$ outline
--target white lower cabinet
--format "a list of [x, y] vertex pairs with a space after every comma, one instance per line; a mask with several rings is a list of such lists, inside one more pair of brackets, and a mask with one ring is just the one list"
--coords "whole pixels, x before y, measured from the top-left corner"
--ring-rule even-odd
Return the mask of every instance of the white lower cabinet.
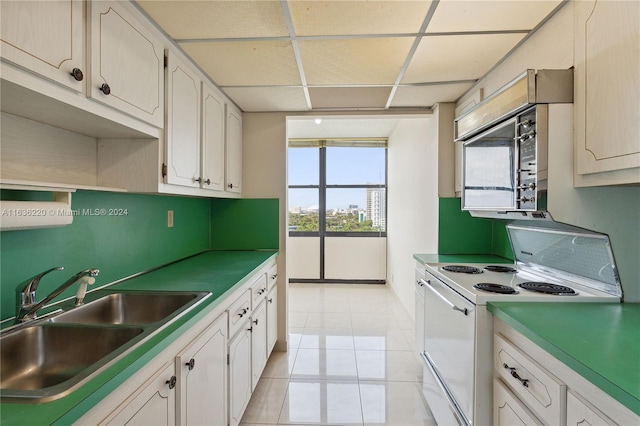
[[589, 381], [514, 329], [494, 317], [494, 358], [493, 425], [566, 425], [570, 426], [623, 425], [640, 424], [640, 417]]
[[252, 391], [255, 389], [266, 364], [268, 356], [267, 347], [267, 322], [266, 303], [263, 298], [262, 302], [254, 309], [251, 318], [251, 329], [252, 373]]
[[270, 354], [273, 350], [275, 346], [277, 339], [277, 335], [278, 323], [277, 318], [278, 314], [277, 287], [274, 286], [269, 292], [267, 296], [266, 302], [267, 318], [267, 354]]
[[590, 404], [582, 399], [578, 394], [571, 391], [569, 391], [567, 397], [567, 426], [582, 426], [589, 425], [593, 426], [600, 425], [616, 425], [613, 421]]
[[245, 409], [250, 399], [252, 391], [252, 377], [251, 373], [252, 355], [251, 346], [252, 340], [249, 320], [247, 318], [242, 327], [229, 343], [229, 405], [229, 426], [236, 426], [239, 424]]
[[543, 425], [535, 416], [504, 384], [500, 379], [494, 379], [493, 422], [494, 426], [539, 425]]
[[176, 404], [176, 382], [175, 369], [172, 361], [166, 364], [154, 375], [125, 403], [103, 422], [109, 425], [176, 425], [176, 420], [175, 412]]
[[226, 365], [228, 320], [226, 315], [222, 315], [188, 348], [176, 357], [177, 393], [178, 398], [177, 411], [177, 418], [180, 425], [226, 425], [227, 419], [227, 369]]

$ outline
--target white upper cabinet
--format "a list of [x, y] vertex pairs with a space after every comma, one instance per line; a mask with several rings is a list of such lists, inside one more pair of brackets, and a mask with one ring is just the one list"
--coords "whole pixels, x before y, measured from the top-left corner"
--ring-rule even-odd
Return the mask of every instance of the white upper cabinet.
[[226, 191], [238, 193], [242, 191], [242, 114], [232, 106], [227, 103], [226, 117]]
[[91, 67], [88, 96], [98, 101], [111, 106], [160, 128], [164, 125], [163, 86], [164, 48], [162, 42], [143, 26], [118, 2], [94, 1], [90, 3], [90, 45]]
[[640, 3], [636, 1], [598, 1], [593, 0], [575, 2], [576, 23], [575, 28], [575, 186], [589, 186], [640, 183], [640, 84]]
[[167, 120], [165, 129], [166, 145], [167, 174], [166, 179], [167, 183], [185, 186], [200, 187], [200, 90], [201, 84], [200, 79], [192, 70], [188, 64], [169, 52], [167, 59], [166, 81], [167, 105]]
[[202, 188], [218, 191], [224, 191], [224, 137], [225, 113], [224, 100], [216, 91], [203, 81], [202, 86], [202, 178], [201, 184]]
[[85, 85], [85, 71], [84, 36], [85, 26], [83, 1], [59, 1], [0, 1], [0, 12], [1, 52], [3, 58], [21, 67], [78, 92], [83, 92]]

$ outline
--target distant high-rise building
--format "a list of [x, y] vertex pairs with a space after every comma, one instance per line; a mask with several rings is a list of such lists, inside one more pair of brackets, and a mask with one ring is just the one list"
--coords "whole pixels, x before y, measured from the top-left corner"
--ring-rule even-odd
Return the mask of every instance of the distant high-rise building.
[[382, 229], [386, 229], [386, 188], [367, 188], [366, 220], [371, 220], [374, 227], [379, 227]]

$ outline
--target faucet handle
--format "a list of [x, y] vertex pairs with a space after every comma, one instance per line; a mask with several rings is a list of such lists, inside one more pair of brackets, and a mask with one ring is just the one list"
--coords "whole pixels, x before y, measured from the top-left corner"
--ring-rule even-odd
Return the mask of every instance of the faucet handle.
[[28, 305], [36, 303], [36, 295], [35, 293], [42, 277], [53, 271], [59, 271], [64, 270], [64, 267], [60, 266], [59, 267], [55, 267], [40, 273], [31, 278], [26, 280], [20, 284], [16, 287], [16, 291], [18, 294], [18, 303], [22, 306]]

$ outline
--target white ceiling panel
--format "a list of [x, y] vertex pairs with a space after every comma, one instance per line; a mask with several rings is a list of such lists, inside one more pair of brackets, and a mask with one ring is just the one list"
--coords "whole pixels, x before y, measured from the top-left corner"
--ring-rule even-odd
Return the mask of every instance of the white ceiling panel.
[[413, 42], [413, 38], [401, 38], [379, 38], [324, 40], [299, 40], [299, 46], [305, 74], [308, 85], [337, 84], [347, 85], [352, 84], [370, 85], [375, 84], [394, 84]]
[[430, 107], [439, 102], [454, 102], [471, 87], [474, 83], [459, 83], [455, 84], [445, 84], [421, 86], [399, 86], [396, 91], [390, 106], [393, 107]]
[[224, 89], [227, 95], [233, 99], [243, 111], [250, 112], [281, 111], [304, 111], [308, 110], [303, 87], [289, 87], [283, 86], [281, 87], [229, 87]]
[[475, 35], [438, 36], [423, 37], [419, 46], [403, 78], [402, 83], [438, 82], [477, 79], [483, 76], [487, 71], [510, 51], [526, 35], [522, 34], [477, 34]]
[[176, 1], [138, 1], [138, 3], [173, 39], [241, 38], [285, 36], [289, 35], [279, 2], [275, 1], [217, 1], [188, 0]]
[[531, 30], [562, 2], [558, 0], [510, 0], [506, 1], [498, 0], [485, 1], [459, 0], [441, 0], [427, 28], [427, 32], [462, 32], [508, 30]]
[[384, 107], [391, 91], [391, 86], [387, 87], [311, 87], [308, 89], [311, 102], [313, 108], [375, 108], [379, 109]]
[[212, 78], [219, 86], [248, 86], [271, 85], [300, 85], [301, 81], [291, 42], [287, 41], [236, 41], [232, 42], [198, 42], [180, 43], [180, 45]]
[[399, 1], [292, 1], [288, 2], [296, 34], [300, 36], [334, 35], [377, 34], [388, 34], [415, 33], [419, 31], [431, 4], [430, 0], [415, 1], [403, 0]]

